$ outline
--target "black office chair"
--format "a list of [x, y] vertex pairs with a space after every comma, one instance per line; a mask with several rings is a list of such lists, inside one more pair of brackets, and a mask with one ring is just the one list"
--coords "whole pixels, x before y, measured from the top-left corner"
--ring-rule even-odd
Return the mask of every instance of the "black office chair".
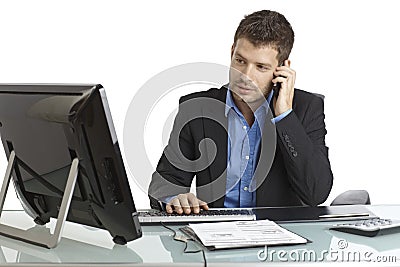
[[340, 205], [367, 205], [371, 204], [369, 194], [366, 190], [349, 190], [344, 192], [339, 195], [332, 201], [331, 206]]

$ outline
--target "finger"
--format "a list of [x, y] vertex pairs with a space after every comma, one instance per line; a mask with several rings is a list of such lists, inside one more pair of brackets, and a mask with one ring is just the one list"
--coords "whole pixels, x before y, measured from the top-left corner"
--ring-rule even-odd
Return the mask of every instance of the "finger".
[[292, 62], [288, 59], [284, 61], [284, 66], [289, 67], [290, 67], [291, 63]]
[[199, 200], [199, 204], [202, 209], [207, 210], [209, 209], [208, 204], [205, 202], [201, 200]]
[[199, 203], [199, 201], [196, 196], [192, 194], [188, 194], [188, 199], [190, 206], [191, 206], [194, 213], [198, 214], [200, 210]]
[[165, 208], [167, 213], [173, 213], [172, 204], [170, 201], [168, 204], [167, 203]]
[[285, 83], [287, 82], [287, 78], [278, 76], [279, 77], [275, 77], [272, 81], [272, 83]]
[[[294, 88], [294, 84], [296, 79], [296, 72], [294, 70], [290, 69], [286, 78], [287, 80], [287, 82], [289, 86]], [[282, 76], [281, 74], [280, 76]]]
[[294, 69], [290, 68], [290, 65], [284, 65], [276, 67], [275, 71], [287, 71], [289, 73], [294, 73], [295, 71]]
[[275, 72], [274, 70], [274, 75], [277, 76], [282, 76], [286, 77], [290, 75], [290, 73], [285, 70], [276, 70]]
[[180, 201], [178, 197], [177, 197], [172, 200], [172, 204], [174, 207], [174, 211], [179, 214], [182, 214], [183, 212]]
[[291, 69], [277, 69], [274, 71], [274, 75], [277, 76], [290, 77], [295, 75], [295, 71]]
[[181, 207], [182, 207], [185, 214], [189, 214], [191, 213], [191, 209], [188, 201], [188, 197], [187, 194], [183, 194], [178, 196], [180, 203]]
[[287, 84], [294, 88], [294, 84], [296, 79], [296, 73], [294, 70], [290, 69], [287, 70], [283, 70], [275, 71], [274, 74], [276, 77], [271, 81], [274, 83], [278, 82], [275, 79], [275, 78], [280, 77], [282, 77], [286, 79], [287, 80]]

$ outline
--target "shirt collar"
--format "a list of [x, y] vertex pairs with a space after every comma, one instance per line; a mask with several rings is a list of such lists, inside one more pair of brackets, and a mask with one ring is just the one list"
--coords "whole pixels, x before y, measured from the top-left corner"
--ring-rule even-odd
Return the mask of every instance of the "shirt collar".
[[[225, 116], [227, 117], [230, 110], [233, 109], [238, 113], [240, 113], [240, 112], [233, 100], [232, 94], [230, 90], [230, 88], [228, 88], [226, 98], [225, 112]], [[260, 110], [264, 110], [264, 114], [267, 114], [268, 112], [270, 102], [273, 96], [274, 92], [272, 89], [266, 100], [255, 112], [255, 116], [261, 112]]]

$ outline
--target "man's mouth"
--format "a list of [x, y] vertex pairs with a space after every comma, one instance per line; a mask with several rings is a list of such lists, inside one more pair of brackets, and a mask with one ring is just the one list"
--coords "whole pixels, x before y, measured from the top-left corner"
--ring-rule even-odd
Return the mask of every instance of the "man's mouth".
[[249, 93], [255, 90], [254, 89], [254, 88], [240, 84], [236, 84], [237, 89], [238, 87], [239, 93]]

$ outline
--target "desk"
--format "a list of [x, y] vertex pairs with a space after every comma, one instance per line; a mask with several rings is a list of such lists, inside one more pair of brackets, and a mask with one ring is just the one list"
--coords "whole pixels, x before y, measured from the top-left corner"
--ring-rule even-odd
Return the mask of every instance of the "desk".
[[[46, 249], [4, 237], [0, 236], [0, 266], [12, 265], [17, 266], [72, 266], [204, 266], [201, 253], [183, 254], [184, 244], [172, 239], [172, 233], [161, 226], [143, 226], [143, 238], [130, 242], [125, 246], [115, 245], [107, 231], [92, 228], [68, 222], [65, 226], [61, 243], [54, 249]], [[236, 249], [220, 251], [206, 251], [207, 266], [245, 266], [254, 265], [291, 266], [295, 264], [299, 266], [311, 265], [320, 266], [322, 262], [329, 265], [336, 265], [342, 256], [341, 266], [351, 265], [362, 266], [370, 265], [395, 266], [400, 265], [400, 232], [390, 235], [384, 235], [370, 238], [327, 230], [335, 222], [315, 222], [311, 223], [285, 223], [281, 225], [286, 228], [313, 241], [314, 242], [304, 245], [269, 247], [267, 252], [269, 257], [263, 261], [259, 259], [259, 252], [264, 247], [244, 249]], [[35, 226], [30, 218], [22, 211], [3, 211], [1, 221], [32, 231], [50, 231], [55, 221], [51, 221], [49, 228], [45, 227]], [[383, 206], [365, 206], [379, 217], [400, 219], [400, 205], [385, 205]], [[361, 257], [359, 262], [355, 256], [368, 254], [368, 263]], [[189, 244], [189, 249], [196, 249], [196, 244]], [[315, 257], [310, 261], [303, 261], [307, 257]], [[176, 230], [180, 226], [173, 226]], [[347, 255], [347, 260], [343, 257]]]

